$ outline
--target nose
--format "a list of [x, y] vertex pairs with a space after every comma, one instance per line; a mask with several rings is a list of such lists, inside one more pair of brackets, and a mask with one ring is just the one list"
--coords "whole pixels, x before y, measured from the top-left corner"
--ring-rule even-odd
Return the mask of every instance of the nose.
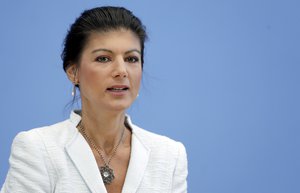
[[126, 64], [123, 58], [119, 58], [121, 59], [117, 59], [115, 62], [113, 71], [112, 76], [115, 78], [124, 78], [128, 76], [127, 70], [126, 68]]

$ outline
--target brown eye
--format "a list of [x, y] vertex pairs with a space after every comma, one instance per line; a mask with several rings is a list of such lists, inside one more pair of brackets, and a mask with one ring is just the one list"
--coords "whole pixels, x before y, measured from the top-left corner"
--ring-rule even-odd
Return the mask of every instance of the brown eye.
[[103, 56], [99, 56], [101, 57], [97, 57], [96, 60], [98, 62], [105, 63], [111, 61], [110, 58]]
[[125, 60], [126, 62], [133, 63], [139, 62], [139, 58], [137, 57], [127, 57]]

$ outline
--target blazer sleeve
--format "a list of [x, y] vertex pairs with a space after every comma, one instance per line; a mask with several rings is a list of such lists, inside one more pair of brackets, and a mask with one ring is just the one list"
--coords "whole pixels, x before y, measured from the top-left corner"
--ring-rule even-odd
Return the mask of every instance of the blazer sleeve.
[[45, 149], [42, 141], [37, 132], [30, 131], [32, 132], [22, 132], [17, 135], [14, 140], [12, 145], [11, 154], [9, 160], [10, 167], [5, 181], [1, 190], [1, 193], [20, 193], [37, 192], [42, 193], [51, 192], [50, 180], [48, 175], [47, 170], [45, 159]]
[[178, 156], [176, 165], [173, 176], [172, 191], [172, 193], [187, 193], [187, 177], [188, 173], [187, 164], [187, 156], [185, 148], [183, 144], [179, 142], [178, 143]]

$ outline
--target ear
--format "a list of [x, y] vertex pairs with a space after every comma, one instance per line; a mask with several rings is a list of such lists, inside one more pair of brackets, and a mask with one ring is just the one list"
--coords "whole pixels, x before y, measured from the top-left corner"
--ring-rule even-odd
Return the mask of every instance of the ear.
[[79, 83], [78, 68], [76, 64], [73, 64], [69, 66], [66, 71], [67, 75], [69, 79], [73, 84], [77, 84]]

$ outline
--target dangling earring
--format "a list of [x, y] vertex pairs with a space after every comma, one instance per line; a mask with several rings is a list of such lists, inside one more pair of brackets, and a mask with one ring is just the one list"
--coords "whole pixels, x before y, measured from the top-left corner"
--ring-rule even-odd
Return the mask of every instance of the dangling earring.
[[76, 84], [73, 85], [72, 93], [71, 93], [73, 97], [76, 95]]
[[71, 93], [73, 97], [76, 95], [76, 88], [79, 84], [75, 82], [74, 82], [73, 86], [72, 93]]

